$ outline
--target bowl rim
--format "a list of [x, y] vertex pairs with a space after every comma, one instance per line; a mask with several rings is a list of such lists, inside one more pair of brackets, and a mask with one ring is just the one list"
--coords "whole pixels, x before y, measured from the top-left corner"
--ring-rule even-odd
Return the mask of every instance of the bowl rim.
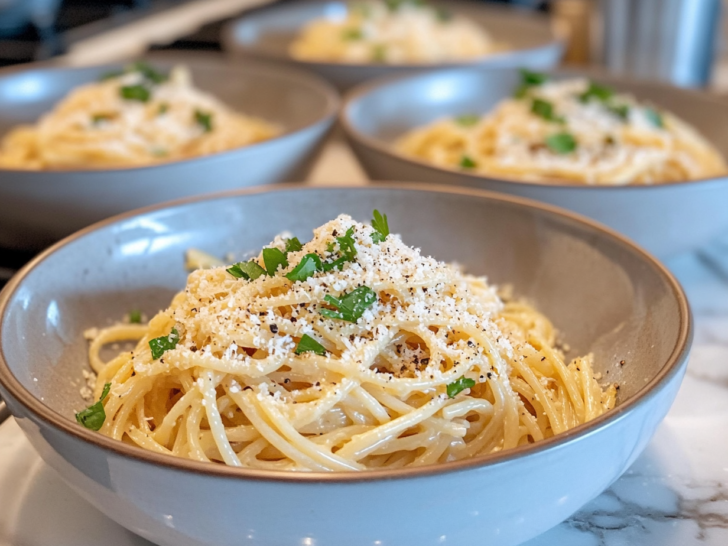
[[383, 480], [408, 479], [437, 476], [448, 473], [480, 469], [506, 463], [550, 449], [559, 449], [623, 418], [634, 409], [650, 400], [678, 374], [687, 359], [693, 336], [692, 317], [687, 298], [680, 284], [668, 269], [650, 254], [622, 235], [586, 217], [549, 205], [524, 198], [471, 188], [451, 188], [447, 186], [417, 183], [385, 182], [367, 186], [355, 187], [343, 185], [319, 187], [308, 187], [293, 183], [283, 184], [272, 187], [256, 187], [187, 198], [139, 209], [109, 218], [76, 232], [43, 251], [21, 269], [0, 292], [0, 336], [4, 328], [7, 306], [27, 275], [48, 257], [89, 234], [135, 217], [181, 208], [198, 203], [268, 193], [322, 190], [366, 191], [371, 190], [407, 190], [440, 194], [455, 194], [529, 208], [598, 232], [638, 256], [663, 278], [672, 291], [678, 307], [679, 331], [673, 350], [657, 374], [637, 391], [629, 400], [594, 419], [550, 438], [508, 450], [451, 462], [412, 468], [355, 472], [297, 472], [230, 467], [224, 464], [201, 462], [154, 452], [110, 438], [81, 426], [42, 403], [15, 377], [6, 361], [5, 352], [0, 344], [0, 383], [33, 417], [46, 425], [113, 455], [148, 463], [177, 471], [185, 471], [212, 477], [271, 482], [346, 484]]
[[[477, 3], [471, 0], [435, 0], [435, 3], [451, 6], [456, 10], [464, 6], [484, 12], [498, 13], [504, 17], [513, 17], [522, 20], [526, 18], [535, 23], [542, 25], [551, 36], [549, 40], [530, 47], [522, 47], [480, 55], [470, 59], [431, 63], [403, 63], [393, 64], [366, 62], [344, 62], [300, 59], [288, 54], [281, 54], [248, 46], [236, 39], [236, 29], [249, 19], [257, 16], [260, 12], [293, 10], [294, 4], [267, 4], [254, 8], [224, 26], [222, 33], [222, 44], [225, 51], [235, 54], [256, 58], [290, 63], [308, 68], [333, 68], [359, 70], [363, 68], [376, 68], [392, 70], [431, 70], [482, 65], [488, 65], [491, 61], [497, 63], [515, 56], [518, 61], [520, 56], [557, 48], [561, 51], [561, 58], [566, 41], [555, 33], [547, 16], [520, 6], [514, 6]], [[336, 3], [351, 4], [352, 0], [299, 0], [294, 5], [311, 4], [325, 4]]]
[[[449, 77], [458, 73], [511, 73], [518, 69], [506, 67], [489, 67], [467, 66], [415, 74], [396, 75], [377, 78], [357, 85], [343, 95], [342, 105], [337, 118], [349, 139], [368, 148], [409, 165], [427, 169], [445, 175], [461, 177], [473, 184], [484, 184], [490, 182], [504, 183], [533, 188], [548, 188], [556, 190], [603, 191], [615, 190], [646, 191], [662, 188], [682, 187], [687, 184], [718, 184], [728, 182], [728, 174], [716, 176], [682, 180], [675, 182], [650, 184], [596, 185], [567, 183], [562, 181], [550, 182], [536, 182], [504, 177], [489, 176], [450, 169], [429, 163], [422, 159], [410, 157], [395, 150], [381, 139], [370, 136], [360, 131], [351, 119], [351, 110], [358, 102], [372, 93], [404, 81], [437, 77]], [[622, 83], [638, 85], [647, 85], [683, 95], [690, 100], [700, 100], [722, 110], [726, 108], [725, 101], [718, 96], [701, 90], [682, 88], [654, 80], [633, 78], [610, 73], [604, 70], [593, 69], [561, 68], [538, 71], [549, 76], [562, 77], [578, 77], [608, 81], [615, 85]], [[451, 182], [458, 185], [462, 182]], [[727, 161], [728, 157], [721, 153]]]
[[[185, 166], [195, 162], [204, 164], [227, 159], [234, 155], [249, 152], [256, 152], [296, 137], [318, 126], [335, 120], [341, 105], [341, 96], [331, 84], [321, 77], [309, 72], [260, 63], [244, 64], [206, 52], [186, 52], [184, 56], [176, 52], [152, 52], [141, 56], [115, 62], [78, 66], [64, 66], [47, 62], [25, 63], [0, 69], [0, 79], [18, 77], [34, 72], [49, 73], [57, 73], [112, 70], [124, 67], [127, 63], [138, 60], [154, 63], [185, 64], [194, 69], [195, 65], [202, 65], [220, 70], [225, 70], [225, 74], [238, 75], [243, 78], [255, 78], [262, 77], [282, 80], [287, 87], [306, 86], [314, 93], [322, 97], [325, 103], [320, 114], [304, 125], [293, 131], [285, 131], [281, 134], [270, 139], [210, 154], [148, 165], [124, 167], [85, 169], [43, 169], [37, 170], [4, 168], [0, 166], [0, 174], [31, 177], [40, 176], [68, 175], [82, 177], [127, 173], [131, 176], [144, 172], [177, 166]], [[68, 95], [55, 99], [54, 106]], [[0, 134], [0, 142], [8, 134]], [[23, 124], [18, 122], [15, 127]]]

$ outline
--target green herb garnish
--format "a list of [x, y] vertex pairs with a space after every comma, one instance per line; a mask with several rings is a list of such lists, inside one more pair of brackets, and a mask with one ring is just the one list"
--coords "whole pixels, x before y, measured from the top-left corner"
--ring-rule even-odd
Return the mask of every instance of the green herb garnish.
[[263, 249], [262, 253], [266, 271], [269, 276], [274, 276], [279, 267], [283, 267], [284, 268], [288, 266], [288, 262], [284, 253], [280, 249], [273, 247]]
[[152, 353], [153, 360], [159, 359], [167, 350], [171, 350], [175, 348], [179, 341], [179, 332], [173, 327], [169, 335], [159, 337], [153, 339], [148, 342]]
[[472, 379], [463, 376], [458, 379], [452, 383], [448, 384], [446, 388], [448, 397], [453, 398], [458, 394], [464, 390], [475, 386], [476, 382]]
[[371, 222], [371, 226], [376, 231], [371, 236], [373, 242], [376, 244], [382, 243], [390, 233], [388, 225], [388, 220], [386, 214], [382, 215], [376, 208], [373, 212], [373, 218]]
[[161, 103], [159, 106], [157, 113], [157, 115], [162, 115], [166, 113], [168, 111], [169, 107], [167, 103]]
[[106, 416], [103, 404], [104, 399], [108, 396], [111, 387], [111, 383], [106, 383], [103, 388], [100, 400], [87, 408], [75, 414], [75, 417], [78, 423], [91, 430], [98, 431], [102, 426], [105, 420]]
[[472, 169], [476, 167], [477, 167], [477, 163], [468, 156], [467, 155], [463, 155], [460, 162], [460, 167], [466, 169]]
[[476, 125], [479, 121], [481, 116], [474, 114], [464, 114], [466, 115], [461, 115], [454, 118], [455, 122], [459, 125], [466, 127], [470, 127]]
[[293, 237], [285, 240], [285, 253], [287, 254], [290, 252], [298, 251], [302, 250], [302, 245], [300, 241], [299, 241], [297, 237]]
[[324, 270], [323, 264], [319, 256], [313, 252], [305, 255], [296, 267], [284, 276], [293, 282], [300, 281], [304, 281], [316, 273]]
[[372, 53], [372, 61], [382, 63], [386, 61], [386, 55], [387, 49], [385, 45], [380, 44], [373, 46]]
[[146, 79], [152, 83], [157, 84], [161, 83], [167, 80], [167, 75], [160, 72], [147, 63], [142, 61], [137, 61], [132, 63], [126, 68], [126, 72], [139, 72]]
[[526, 69], [521, 69], [520, 72], [522, 80], [521, 83], [514, 93], [514, 98], [522, 98], [526, 96], [532, 87], [540, 86], [548, 80], [548, 75], [530, 71]]
[[364, 35], [361, 29], [355, 28], [345, 29], [342, 33], [342, 39], [349, 41], [355, 41], [363, 39]]
[[320, 309], [320, 313], [327, 318], [344, 320], [349, 322], [356, 323], [366, 310], [377, 300], [377, 296], [375, 292], [366, 286], [361, 286], [339, 299], [327, 294], [324, 300], [337, 309], [336, 311], [324, 308]]
[[314, 339], [306, 334], [304, 334], [301, 338], [295, 350], [295, 354], [301, 354], [307, 352], [314, 352], [314, 353], [322, 356], [326, 354], [326, 349], [319, 343]]
[[[344, 236], [336, 237], [341, 254], [339, 258], [333, 261], [324, 263], [323, 265], [324, 271], [330, 271], [336, 268], [341, 269], [344, 263], [353, 261], [357, 253], [355, 246], [355, 241], [353, 237], [354, 230], [353, 227], [348, 229]], [[332, 244], [326, 248], [328, 252], [333, 252], [335, 246]]]
[[195, 110], [194, 116], [196, 121], [204, 130], [204, 132], [208, 132], [212, 131], [212, 114], [204, 112], [200, 110]]
[[574, 151], [577, 147], [577, 143], [574, 137], [569, 133], [564, 132], [551, 135], [546, 138], [545, 145], [553, 152], [559, 154], [566, 154]]
[[254, 280], [267, 272], [258, 263], [253, 260], [246, 262], [240, 262], [229, 267], [226, 271], [236, 278], [243, 278], [247, 280]]
[[606, 102], [611, 99], [615, 92], [610, 88], [591, 81], [586, 91], [579, 95], [579, 101], [586, 103], [593, 99], [602, 102]]
[[645, 116], [655, 127], [660, 128], [664, 128], [664, 120], [662, 115], [656, 110], [652, 108], [645, 108], [644, 111]]
[[625, 104], [618, 104], [616, 105], [608, 105], [607, 107], [608, 111], [621, 119], [621, 120], [625, 121], [628, 119], [630, 110], [629, 106]]
[[107, 114], [94, 114], [92, 117], [92, 123], [93, 125], [97, 125], [102, 122], [104, 121], [108, 121], [113, 118], [112, 117], [111, 115]]
[[142, 315], [141, 311], [137, 310], [133, 310], [129, 312], [129, 322], [133, 324], [140, 324], [142, 321]]
[[531, 111], [534, 114], [548, 121], [558, 123], [564, 123], [564, 118], [560, 116], [555, 115], [554, 108], [552, 103], [539, 98], [534, 98], [532, 102]]
[[128, 100], [132, 100], [142, 102], [147, 102], [150, 98], [151, 94], [149, 89], [145, 86], [141, 84], [136, 84], [138, 85], [122, 86], [120, 89], [120, 94], [124, 99]]

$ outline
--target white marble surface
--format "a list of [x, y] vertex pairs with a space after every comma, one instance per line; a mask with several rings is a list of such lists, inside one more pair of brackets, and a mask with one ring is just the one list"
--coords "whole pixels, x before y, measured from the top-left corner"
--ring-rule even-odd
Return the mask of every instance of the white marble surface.
[[[608, 490], [567, 521], [531, 542], [526, 546], [687, 546], [691, 545], [724, 546], [728, 544], [728, 246], [714, 245], [709, 252], [677, 258], [668, 264], [686, 288], [695, 316], [695, 342], [686, 378], [674, 406], [645, 452], [629, 471]], [[0, 426], [0, 546], [149, 546], [148, 542], [133, 535], [104, 516], [69, 489], [36, 455], [11, 418]], [[312, 185], [363, 184], [367, 181], [346, 145], [336, 135], [323, 151], [309, 181]]]

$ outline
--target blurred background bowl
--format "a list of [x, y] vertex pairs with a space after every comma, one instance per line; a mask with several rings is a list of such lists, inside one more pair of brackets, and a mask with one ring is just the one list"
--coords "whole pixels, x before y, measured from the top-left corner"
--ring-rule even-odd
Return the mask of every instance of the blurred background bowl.
[[302, 0], [286, 4], [273, 5], [254, 10], [229, 25], [223, 36], [224, 48], [235, 55], [247, 58], [278, 62], [286, 65], [306, 68], [325, 78], [342, 91], [373, 78], [397, 74], [409, 74], [437, 68], [468, 65], [524, 67], [535, 69], [545, 69], [553, 67], [558, 63], [563, 52], [563, 44], [553, 33], [548, 17], [529, 10], [512, 7], [497, 6], [459, 1], [433, 1], [431, 4], [465, 16], [471, 21], [483, 26], [496, 41], [507, 42], [510, 50], [467, 61], [431, 64], [352, 64], [333, 62], [306, 61], [293, 58], [289, 53], [289, 47], [306, 24], [315, 19], [325, 17], [336, 17], [346, 13], [348, 2], [325, 0]]
[[[569, 209], [597, 220], [626, 235], [650, 251], [662, 257], [697, 248], [728, 230], [728, 216], [725, 205], [728, 201], [728, 177], [663, 184], [631, 186], [592, 186], [568, 184], [534, 183], [494, 178], [437, 167], [421, 160], [407, 157], [394, 150], [394, 142], [408, 131], [442, 117], [473, 113], [486, 114], [501, 100], [510, 97], [522, 78], [516, 69], [489, 70], [474, 68], [448, 70], [375, 82], [358, 88], [347, 96], [340, 119], [355, 152], [371, 179], [413, 181], [474, 187], [526, 197]], [[554, 78], [588, 76], [619, 91], [626, 92], [675, 114], [692, 125], [728, 158], [728, 109], [719, 99], [706, 93], [676, 88], [666, 84], [638, 81], [592, 72], [562, 70], [552, 73]]]
[[[379, 543], [412, 546], [443, 543], [457, 546], [518, 544], [560, 522], [611, 484], [640, 454], [671, 405], [685, 370], [691, 337], [690, 313], [681, 287], [661, 265], [626, 240], [589, 221], [531, 201], [469, 189], [382, 185], [368, 188], [267, 188], [194, 199], [113, 219], [72, 236], [39, 256], [10, 281], [0, 297], [0, 392], [33, 446], [70, 486], [110, 518], [161, 546], [231, 546], [241, 544], [241, 533], [255, 544], [305, 544], [366, 546]], [[142, 450], [83, 428], [74, 421], [74, 411], [86, 405], [79, 392], [87, 362], [86, 329], [115, 322], [135, 307], [150, 316], [168, 306], [174, 294], [185, 286], [184, 253], [193, 246], [219, 256], [258, 249], [285, 229], [307, 241], [312, 229], [345, 212], [364, 222], [375, 208], [387, 213], [392, 229], [406, 241], [441, 260], [460, 263], [469, 272], [486, 275], [492, 283], [512, 285], [515, 297], [524, 297], [548, 316], [570, 347], [569, 356], [594, 353], [595, 371], [619, 385], [618, 407], [591, 421], [541, 442], [462, 461], [424, 467], [382, 471], [325, 473], [251, 470], [197, 462]], [[384, 506], [396, 506], [396, 517], [383, 517]]]
[[[0, 247], [30, 250], [42, 248], [79, 229], [104, 218], [132, 209], [182, 197], [249, 186], [304, 179], [326, 134], [334, 120], [338, 106], [338, 97], [335, 90], [325, 82], [309, 74], [273, 67], [232, 65], [215, 55], [189, 54], [157, 55], [146, 58], [153, 65], [168, 69], [178, 63], [190, 67], [195, 86], [214, 95], [235, 110], [271, 121], [283, 127], [283, 134], [270, 140], [216, 154], [146, 167], [68, 171], [56, 170], [31, 171], [0, 169]], [[53, 68], [28, 65], [3, 72], [0, 76], [0, 138], [16, 125], [35, 122], [73, 89], [123, 65], [116, 64], [86, 68]]]

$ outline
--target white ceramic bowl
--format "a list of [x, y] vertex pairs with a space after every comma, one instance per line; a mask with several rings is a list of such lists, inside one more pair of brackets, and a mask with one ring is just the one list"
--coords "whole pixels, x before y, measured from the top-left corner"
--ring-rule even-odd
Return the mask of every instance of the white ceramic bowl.
[[425, 65], [409, 64], [392, 65], [378, 64], [356, 64], [310, 61], [295, 59], [289, 53], [289, 47], [305, 24], [317, 18], [339, 16], [346, 11], [347, 2], [336, 0], [299, 0], [295, 2], [266, 6], [249, 12], [226, 28], [223, 37], [223, 45], [226, 50], [245, 59], [255, 59], [308, 69], [325, 78], [342, 91], [355, 85], [374, 78], [399, 74], [410, 74], [444, 67], [477, 65], [491, 67], [503, 66], [548, 69], [558, 64], [563, 52], [563, 43], [556, 37], [546, 16], [524, 9], [487, 5], [478, 2], [451, 0], [435, 0], [430, 3], [463, 15], [482, 26], [497, 40], [509, 44], [509, 50], [468, 61]]
[[[213, 155], [140, 168], [67, 171], [29, 171], [0, 169], [0, 246], [29, 250], [40, 249], [81, 228], [107, 217], [136, 208], [188, 196], [249, 186], [304, 179], [317, 150], [334, 120], [338, 106], [338, 95], [327, 83], [311, 75], [281, 68], [231, 65], [213, 54], [156, 54], [148, 59], [152, 64], [165, 68], [178, 64], [186, 64], [191, 70], [196, 86], [215, 95], [234, 109], [280, 124], [284, 131], [282, 135], [267, 141]], [[34, 122], [72, 89], [120, 67], [119, 65], [84, 68], [52, 68], [29, 65], [0, 72], [0, 138], [15, 125]]]
[[[401, 180], [473, 187], [526, 197], [569, 209], [592, 218], [621, 232], [661, 258], [699, 247], [728, 230], [728, 216], [725, 205], [728, 200], [728, 176], [709, 179], [648, 186], [582, 186], [571, 184], [542, 184], [495, 178], [437, 167], [423, 161], [407, 157], [392, 149], [394, 142], [408, 131], [442, 117], [468, 113], [486, 113], [502, 99], [510, 96], [521, 79], [516, 70], [456, 69], [375, 82], [352, 91], [346, 98], [340, 118], [354, 151], [371, 178], [377, 180]], [[560, 71], [554, 77], [588, 75], [620, 91], [625, 91], [674, 113], [691, 124], [728, 158], [728, 109], [723, 102], [706, 93], [672, 87], [665, 84], [642, 82], [595, 73]]]
[[[167, 546], [297, 545], [310, 546], [345, 546], [515, 545], [561, 522], [611, 484], [638, 457], [673, 401], [685, 369], [691, 334], [690, 315], [685, 297], [676, 281], [661, 265], [622, 238], [589, 221], [534, 202], [472, 190], [393, 186], [389, 187], [253, 189], [223, 196], [207, 197], [126, 215], [91, 227], [67, 239], [40, 255], [10, 282], [0, 296], [0, 393], [34, 447], [71, 487], [109, 517], [156, 544]], [[595, 369], [620, 385], [617, 407], [591, 422], [533, 445], [463, 461], [414, 469], [352, 473], [291, 473], [240, 469], [152, 453], [87, 430], [74, 422], [73, 411], [86, 405], [79, 395], [79, 382], [87, 361], [83, 330], [118, 318], [136, 305], [149, 315], [168, 305], [174, 292], [184, 287], [183, 252], [192, 245], [218, 255], [258, 248], [284, 229], [306, 238], [311, 229], [345, 211], [364, 221], [374, 208], [387, 212], [391, 228], [406, 240], [439, 258], [462, 263], [469, 271], [486, 274], [495, 283], [511, 282], [517, 294], [528, 298], [552, 319], [575, 354], [595, 353]]]

